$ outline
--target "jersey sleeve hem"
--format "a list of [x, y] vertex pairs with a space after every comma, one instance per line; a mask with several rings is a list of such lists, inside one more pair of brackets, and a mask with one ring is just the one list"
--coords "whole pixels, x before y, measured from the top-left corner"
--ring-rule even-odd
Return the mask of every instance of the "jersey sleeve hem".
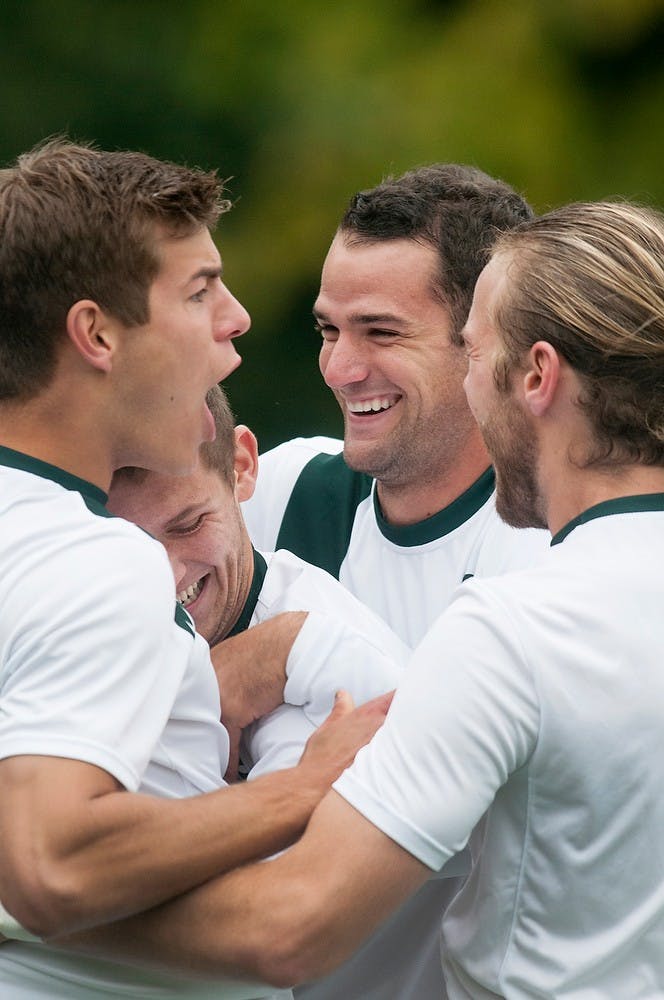
[[0, 751], [0, 759], [23, 755], [65, 758], [96, 766], [110, 774], [127, 790], [132, 792], [137, 791], [140, 784], [140, 777], [134, 769], [107, 748], [99, 748], [83, 741], [74, 741], [49, 735], [46, 742], [43, 736], [39, 738], [22, 737], [3, 739]]
[[370, 822], [403, 848], [433, 871], [439, 871], [446, 862], [452, 857], [454, 852], [443, 848], [423, 831], [408, 823], [401, 817], [395, 815], [385, 808], [384, 803], [379, 800], [363, 785], [357, 781], [351, 771], [345, 771], [333, 785], [334, 789], [354, 808]]

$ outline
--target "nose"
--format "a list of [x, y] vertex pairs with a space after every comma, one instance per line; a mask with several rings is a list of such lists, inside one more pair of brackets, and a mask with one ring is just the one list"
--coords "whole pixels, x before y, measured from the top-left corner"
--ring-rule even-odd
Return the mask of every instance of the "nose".
[[215, 326], [215, 336], [218, 341], [230, 339], [240, 336], [247, 332], [251, 325], [251, 319], [249, 313], [244, 307], [224, 285], [223, 292], [217, 312], [217, 322]]
[[335, 341], [324, 341], [320, 351], [319, 362], [321, 373], [327, 385], [332, 389], [340, 389], [346, 386], [366, 380], [369, 374], [368, 358], [363, 346], [362, 341], [340, 333]]

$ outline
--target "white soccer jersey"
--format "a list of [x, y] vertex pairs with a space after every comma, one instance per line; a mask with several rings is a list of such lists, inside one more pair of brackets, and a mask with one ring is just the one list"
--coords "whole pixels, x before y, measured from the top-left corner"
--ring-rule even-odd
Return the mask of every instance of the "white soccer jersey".
[[[0, 581], [0, 758], [21, 754], [54, 755], [85, 761], [105, 769], [127, 788], [175, 798], [220, 788], [228, 757], [228, 736], [219, 721], [219, 694], [206, 643], [195, 633], [189, 616], [175, 606], [175, 583], [163, 547], [130, 523], [107, 515], [104, 492], [68, 473], [10, 449], [0, 447], [0, 558], [4, 569]], [[180, 982], [176, 977], [143, 972], [113, 963], [72, 956], [44, 945], [16, 941], [0, 947], [0, 994], [4, 1000], [35, 1000], [39, 998], [160, 997], [237, 1000], [274, 994], [269, 988], [234, 983], [202, 984]]]
[[[259, 547], [283, 546], [338, 577], [340, 582], [383, 619], [413, 649], [448, 605], [459, 584], [473, 576], [491, 576], [533, 564], [547, 549], [551, 538], [546, 532], [510, 529], [496, 514], [493, 471], [488, 471], [451, 505], [421, 523], [398, 527], [387, 524], [381, 513], [373, 479], [348, 469], [341, 454], [343, 441], [324, 437], [290, 440], [261, 456], [255, 497], [243, 504], [243, 513], [252, 538]], [[462, 883], [449, 877], [468, 871], [467, 851], [446, 867], [443, 877], [430, 880], [367, 944], [335, 974], [312, 987], [297, 991], [303, 1000], [334, 1000], [338, 997], [411, 1000], [444, 995], [440, 958], [440, 917]]]
[[409, 650], [383, 622], [326, 572], [305, 562], [290, 552], [280, 551], [270, 554], [254, 553], [255, 569], [251, 592], [240, 621], [252, 626], [285, 611], [308, 611], [309, 615], [290, 652], [286, 667], [288, 678], [284, 693], [284, 704], [245, 730], [243, 757], [251, 768], [249, 778], [297, 763], [309, 736], [331, 711], [335, 692], [343, 687], [358, 705], [397, 686], [409, 655]]
[[[473, 872], [443, 919], [445, 973], [450, 998], [529, 998], [653, 997], [664, 995], [664, 688], [661, 566], [664, 562], [664, 494], [624, 498], [596, 505], [561, 531], [540, 567], [494, 579], [473, 581], [461, 592], [415, 653], [383, 729], [336, 784], [336, 789], [368, 819], [431, 868], [438, 868], [472, 836]], [[416, 787], [406, 777], [421, 759], [428, 763]]]
[[286, 548], [337, 577], [343, 585], [374, 611], [413, 649], [449, 603], [458, 585], [471, 576], [490, 576], [531, 565], [548, 546], [549, 534], [531, 529], [519, 530], [506, 526], [496, 513], [493, 470], [489, 470], [458, 499], [438, 513], [418, 524], [396, 527], [387, 523], [381, 513], [372, 478], [348, 469], [340, 453], [344, 442], [322, 437], [289, 441], [260, 456], [258, 483], [253, 498], [243, 504], [243, 512], [252, 540], [261, 549]]

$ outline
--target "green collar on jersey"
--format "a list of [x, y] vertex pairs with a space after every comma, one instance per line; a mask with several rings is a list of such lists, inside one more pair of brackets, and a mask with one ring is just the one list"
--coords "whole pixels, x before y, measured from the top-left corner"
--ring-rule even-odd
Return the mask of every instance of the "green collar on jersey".
[[262, 588], [267, 571], [267, 563], [261, 553], [252, 548], [254, 563], [254, 569], [252, 581], [249, 593], [242, 611], [235, 625], [228, 634], [227, 639], [242, 632], [248, 628], [257, 603], [260, 592]]
[[468, 489], [450, 504], [430, 517], [415, 524], [395, 526], [386, 521], [381, 511], [376, 488], [373, 497], [374, 508], [377, 524], [381, 533], [386, 539], [399, 546], [408, 547], [426, 544], [444, 536], [462, 525], [488, 501], [495, 488], [495, 476], [493, 468], [489, 467]]
[[600, 517], [616, 514], [657, 511], [664, 511], [664, 493], [654, 493], [619, 497], [596, 504], [573, 519], [552, 537], [551, 546], [561, 543], [577, 526]]
[[57, 483], [68, 490], [80, 493], [87, 500], [105, 507], [108, 498], [106, 493], [93, 484], [69, 473], [58, 467], [18, 451], [4, 446], [0, 446], [0, 465], [25, 471]]

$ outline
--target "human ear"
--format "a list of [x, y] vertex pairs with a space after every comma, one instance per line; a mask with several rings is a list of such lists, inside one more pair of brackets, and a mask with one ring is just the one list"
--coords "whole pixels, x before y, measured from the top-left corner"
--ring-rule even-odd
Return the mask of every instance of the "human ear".
[[527, 360], [526, 373], [523, 378], [524, 402], [534, 416], [541, 416], [545, 414], [553, 403], [561, 378], [561, 359], [555, 348], [548, 341], [537, 341], [530, 349]]
[[235, 427], [235, 440], [236, 444], [235, 459], [236, 494], [238, 501], [244, 501], [250, 499], [254, 492], [258, 471], [258, 445], [256, 437], [248, 427], [240, 424]]
[[83, 360], [99, 371], [111, 372], [115, 344], [109, 319], [93, 300], [79, 300], [70, 308], [66, 318], [66, 331], [70, 341]]

